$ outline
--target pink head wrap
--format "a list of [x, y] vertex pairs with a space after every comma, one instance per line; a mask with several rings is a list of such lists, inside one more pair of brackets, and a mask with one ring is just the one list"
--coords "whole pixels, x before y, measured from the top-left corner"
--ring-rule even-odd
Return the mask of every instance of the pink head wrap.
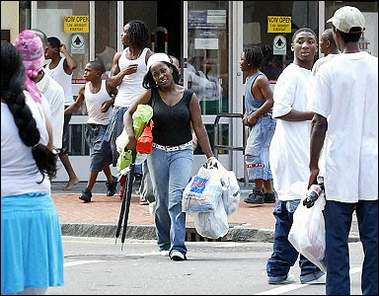
[[26, 89], [30, 92], [35, 101], [41, 102], [41, 96], [38, 89], [36, 85], [30, 78], [34, 78], [37, 77], [44, 64], [45, 59], [44, 56], [44, 48], [41, 39], [37, 35], [32, 32], [28, 30], [24, 30], [19, 34], [14, 43], [14, 45], [19, 51], [22, 57], [23, 63], [25, 67], [26, 73], [26, 80], [25, 85]]

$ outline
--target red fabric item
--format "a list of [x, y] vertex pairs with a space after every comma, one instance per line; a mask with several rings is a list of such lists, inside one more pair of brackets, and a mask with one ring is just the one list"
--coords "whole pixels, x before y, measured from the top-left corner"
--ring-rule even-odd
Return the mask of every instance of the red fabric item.
[[137, 152], [141, 153], [142, 154], [150, 154], [152, 151], [152, 144], [153, 140], [152, 129], [154, 125], [152, 120], [150, 118], [150, 120], [146, 126], [140, 137], [138, 138], [136, 148]]

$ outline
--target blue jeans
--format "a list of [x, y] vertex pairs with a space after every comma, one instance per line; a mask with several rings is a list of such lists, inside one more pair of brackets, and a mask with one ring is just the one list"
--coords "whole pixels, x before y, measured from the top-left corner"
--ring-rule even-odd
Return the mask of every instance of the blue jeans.
[[174, 249], [186, 255], [187, 249], [185, 245], [186, 229], [185, 213], [182, 210], [182, 195], [185, 187], [188, 183], [191, 175], [193, 160], [193, 146], [188, 146], [186, 149], [177, 151], [169, 152], [164, 151], [154, 147], [152, 153], [148, 155], [147, 159], [153, 185], [153, 189], [156, 200], [156, 206], [155, 219], [157, 238], [157, 243], [161, 251]]
[[276, 119], [275, 119], [268, 116], [264, 117], [259, 117], [255, 125], [250, 128], [250, 132], [247, 141], [245, 150], [247, 171], [248, 171], [249, 180], [254, 180], [259, 179], [268, 180], [272, 179], [272, 173], [270, 168], [269, 159], [269, 149], [272, 138], [275, 130], [276, 124]]
[[[273, 248], [273, 252], [270, 258], [268, 259], [266, 267], [267, 275], [270, 278], [278, 278], [287, 275], [290, 269], [295, 263], [299, 255], [298, 251], [296, 250], [288, 240], [288, 235], [293, 222], [293, 214], [300, 202], [300, 200], [294, 200], [290, 201], [278, 201], [273, 213], [276, 219]], [[300, 277], [302, 279], [307, 279], [314, 273], [322, 272], [319, 268], [303, 256], [300, 253], [299, 265], [301, 270]]]
[[360, 201], [357, 203], [344, 203], [332, 201], [327, 201], [325, 208], [326, 246], [327, 275], [326, 280], [326, 295], [350, 295], [349, 259], [348, 236], [350, 231], [352, 220], [352, 215], [355, 209], [357, 218], [360, 237], [365, 255], [362, 268], [361, 285], [362, 295], [378, 295], [378, 200], [374, 201]]

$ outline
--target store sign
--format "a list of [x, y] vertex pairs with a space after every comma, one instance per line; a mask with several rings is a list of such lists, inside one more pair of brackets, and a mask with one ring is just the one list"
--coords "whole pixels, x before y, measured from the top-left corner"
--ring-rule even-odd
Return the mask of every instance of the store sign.
[[273, 55], [286, 55], [286, 51], [287, 45], [286, 38], [282, 35], [276, 35], [273, 41]]
[[268, 16], [268, 33], [291, 33], [291, 16]]
[[89, 31], [89, 16], [85, 15], [73, 15], [69, 16], [64, 16], [64, 32], [74, 32], [72, 33], [79, 32], [88, 33]]
[[226, 29], [226, 16], [227, 18], [226, 10], [190, 10], [188, 16], [188, 25], [189, 29]]
[[79, 34], [72, 34], [71, 39], [71, 54], [84, 54], [85, 52], [85, 41], [83, 35]]

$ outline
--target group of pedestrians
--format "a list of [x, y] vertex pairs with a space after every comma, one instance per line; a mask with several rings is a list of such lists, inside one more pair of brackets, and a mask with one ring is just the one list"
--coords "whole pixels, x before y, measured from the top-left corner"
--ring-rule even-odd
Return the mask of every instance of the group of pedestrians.
[[[84, 68], [85, 85], [81, 89], [75, 102], [70, 94], [72, 73], [77, 64], [56, 37], [47, 38], [45, 55], [44, 36], [39, 30], [27, 30], [20, 33], [14, 46], [6, 42], [1, 44], [1, 123], [2, 127], [1, 140], [1, 270], [1, 294], [19, 293], [46, 294], [48, 286], [64, 285], [62, 240], [58, 215], [51, 197], [50, 181], [56, 174], [57, 152], [69, 175], [68, 190], [79, 181], [65, 157], [65, 138], [70, 117], [86, 100], [89, 117], [86, 128], [86, 138], [90, 144], [91, 166], [86, 190], [78, 197], [86, 202], [91, 201], [91, 191], [99, 172], [103, 170], [107, 178], [107, 195], [115, 195], [117, 180], [111, 173], [109, 166], [117, 161], [115, 141], [125, 127], [128, 142], [125, 148], [135, 150], [137, 140], [134, 135], [132, 117], [139, 104], [149, 104], [153, 109], [153, 151], [146, 157], [156, 201], [155, 220], [158, 247], [162, 255], [176, 261], [187, 260], [187, 248], [185, 244], [186, 217], [181, 204], [183, 191], [191, 176], [193, 160], [193, 142], [194, 134], [210, 165], [214, 159], [207, 132], [202, 121], [199, 99], [193, 91], [180, 85], [180, 75], [172, 57], [164, 53], [154, 53], [147, 46], [149, 33], [142, 21], [132, 21], [124, 26], [122, 39], [125, 49], [115, 54], [110, 79], [102, 82], [101, 77], [106, 70], [100, 61], [89, 61]], [[348, 235], [354, 210], [357, 214], [359, 231], [365, 254], [362, 275], [362, 294], [378, 294], [378, 210], [377, 175], [378, 65], [377, 58], [359, 50], [358, 42], [365, 25], [364, 17], [357, 8], [346, 6], [336, 11], [329, 21], [332, 25], [332, 36], [329, 30], [320, 38], [332, 48], [324, 53], [334, 57], [317, 64], [317, 71], [311, 72], [317, 50], [317, 35], [310, 28], [301, 28], [293, 34], [291, 47], [295, 60], [281, 72], [273, 92], [266, 77], [259, 69], [264, 57], [260, 47], [245, 48], [241, 56], [240, 68], [248, 73], [245, 89], [246, 110], [243, 120], [250, 130], [246, 154], [246, 162], [250, 179], [254, 180], [255, 188], [245, 201], [249, 203], [276, 203], [275, 190], [278, 200], [273, 213], [276, 219], [273, 252], [267, 262], [266, 271], [269, 284], [283, 284], [291, 281], [290, 269], [300, 256], [300, 283], [315, 283], [323, 277], [324, 272], [294, 249], [288, 240], [294, 212], [299, 205], [302, 196], [290, 189], [297, 182], [308, 184], [306, 189], [315, 183], [318, 175], [323, 175], [326, 195], [325, 219], [326, 225], [326, 294], [350, 294]], [[59, 108], [65, 115], [64, 123], [52, 124], [59, 117], [52, 116], [54, 101], [58, 96], [62, 99]], [[51, 63], [43, 69], [44, 57], [51, 59]], [[62, 133], [64, 138], [55, 139]]]
[[304, 190], [309, 189], [312, 184], [317, 184], [317, 177], [321, 175], [324, 179], [326, 202], [324, 213], [326, 234], [326, 254], [327, 274], [324, 280], [324, 272], [302, 255], [299, 260], [301, 283], [315, 283], [326, 282], [326, 295], [350, 295], [349, 258], [348, 237], [352, 221], [352, 214], [356, 211], [359, 231], [365, 255], [363, 264], [361, 290], [364, 295], [374, 295], [378, 293], [378, 189], [378, 59], [365, 52], [360, 52], [358, 42], [365, 28], [365, 20], [363, 15], [356, 7], [346, 6], [337, 10], [328, 22], [333, 26], [321, 34], [320, 47], [325, 56], [314, 63], [317, 47], [317, 35], [310, 28], [300, 28], [293, 35], [291, 46], [295, 60], [286, 67], [279, 76], [273, 93], [269, 90], [267, 77], [258, 70], [264, 56], [258, 46], [246, 48], [241, 57], [241, 69], [248, 72], [245, 88], [245, 109], [244, 122], [249, 128], [250, 132], [245, 152], [250, 181], [254, 180], [255, 188], [244, 202], [258, 204], [271, 201], [264, 194], [272, 189], [268, 182], [272, 181], [278, 200], [273, 213], [276, 220], [274, 236], [273, 252], [267, 262], [266, 269], [269, 284], [286, 284], [294, 280], [289, 271], [300, 255], [287, 238], [293, 222], [293, 215], [303, 196], [295, 188], [294, 184], [304, 184]]

